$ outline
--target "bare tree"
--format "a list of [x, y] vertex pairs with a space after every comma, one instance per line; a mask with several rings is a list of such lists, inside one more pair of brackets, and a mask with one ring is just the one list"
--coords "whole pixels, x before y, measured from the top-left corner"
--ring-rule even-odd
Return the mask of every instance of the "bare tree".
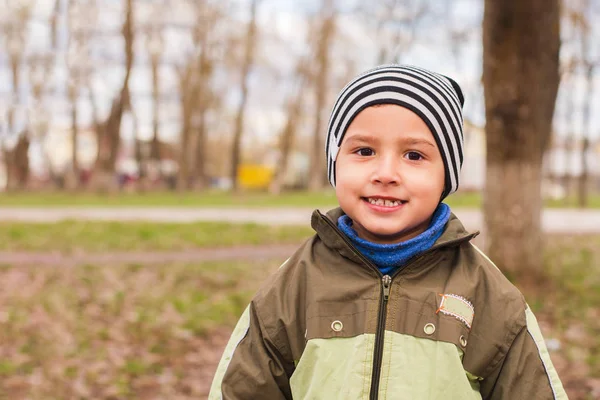
[[90, 47], [91, 34], [89, 28], [83, 25], [84, 21], [94, 21], [96, 16], [95, 14], [96, 10], [88, 4], [82, 3], [75, 0], [68, 0], [68, 12], [67, 23], [69, 36], [68, 37], [68, 45], [66, 55], [66, 63], [68, 71], [67, 84], [67, 95], [71, 109], [71, 142], [72, 146], [71, 157], [72, 162], [71, 167], [67, 174], [66, 184], [69, 189], [79, 189], [81, 182], [81, 175], [79, 158], [78, 154], [79, 140], [79, 128], [78, 103], [83, 86], [89, 81], [92, 74], [91, 65], [89, 61], [91, 57]]
[[241, 144], [244, 128], [245, 111], [248, 94], [248, 86], [249, 74], [253, 64], [256, 44], [257, 28], [256, 19], [257, 7], [260, 0], [251, 0], [250, 18], [248, 25], [245, 42], [244, 60], [242, 62], [240, 78], [241, 80], [240, 95], [240, 99], [236, 115], [232, 148], [231, 165], [231, 169], [230, 173], [233, 190], [236, 191], [239, 189], [238, 184], [238, 169], [240, 164], [241, 154]]
[[97, 101], [91, 77], [89, 77], [85, 84], [88, 96], [88, 100], [90, 104], [91, 112], [92, 123], [96, 139], [97, 146], [95, 159], [96, 161], [95, 169], [101, 156], [103, 147], [101, 146], [104, 142], [104, 131], [100, 120]]
[[400, 62], [402, 55], [412, 47], [416, 41], [417, 30], [427, 16], [432, 14], [432, 9], [429, 2], [424, 2], [420, 0], [383, 0], [375, 7], [370, 7], [366, 11], [367, 15], [374, 13], [376, 23], [375, 34], [378, 39], [379, 46], [378, 51], [378, 64]]
[[192, 134], [192, 126], [193, 106], [197, 104], [198, 92], [198, 77], [196, 73], [196, 65], [195, 60], [191, 60], [183, 67], [178, 69], [179, 83], [179, 87], [181, 98], [181, 122], [180, 151], [178, 177], [177, 186], [179, 190], [185, 190], [189, 188], [191, 183], [190, 178], [190, 172], [192, 152], [191, 144]]
[[8, 3], [6, 11], [10, 16], [2, 26], [4, 39], [10, 65], [12, 78], [12, 95], [13, 105], [8, 109], [7, 124], [8, 135], [17, 140], [16, 146], [10, 150], [4, 140], [1, 144], [6, 174], [6, 190], [10, 191], [20, 186], [24, 186], [24, 181], [28, 178], [22, 169], [28, 170], [28, 156], [27, 152], [29, 141], [25, 136], [27, 131], [16, 132], [16, 109], [24, 109], [19, 93], [21, 81], [21, 71], [25, 54], [25, 46], [27, 38], [27, 28], [31, 15], [32, 2], [23, 2], [13, 1]]
[[42, 151], [47, 170], [52, 182], [56, 182], [56, 174], [47, 151], [44, 144], [51, 118], [51, 116], [48, 110], [49, 106], [45, 98], [46, 92], [51, 86], [52, 81], [51, 76], [55, 62], [55, 52], [50, 52], [43, 54], [38, 54], [30, 58], [29, 63], [29, 79], [33, 101], [31, 107], [31, 115], [29, 119], [31, 141], [38, 142]]
[[177, 184], [179, 190], [186, 190], [194, 188], [201, 189], [206, 186], [207, 135], [207, 113], [217, 102], [211, 84], [215, 63], [218, 63], [216, 49], [226, 40], [216, 33], [219, 23], [226, 17], [223, 8], [226, 2], [202, 2], [190, 1], [190, 8], [194, 13], [195, 22], [191, 29], [191, 35], [193, 46], [188, 55], [185, 65], [177, 68], [179, 79], [181, 106], [181, 133], [179, 165]]
[[587, 206], [588, 198], [588, 179], [589, 175], [588, 156], [590, 145], [590, 139], [592, 127], [591, 116], [591, 106], [594, 95], [594, 79], [595, 71], [600, 62], [596, 55], [592, 53], [591, 43], [593, 42], [592, 37], [592, 19], [594, 14], [592, 9], [590, 0], [584, 0], [582, 9], [583, 21], [581, 25], [582, 32], [581, 39], [581, 46], [582, 64], [585, 80], [585, 92], [583, 102], [582, 125], [582, 139], [580, 156], [581, 168], [581, 172], [578, 182], [578, 206], [582, 208]]
[[[165, 48], [163, 29], [164, 21], [164, 14], [166, 10], [166, 2], [158, 2], [154, 6], [152, 17], [152, 21], [148, 27], [146, 33], [146, 45], [149, 57], [152, 80], [152, 138], [150, 144], [149, 159], [156, 167], [162, 181], [161, 156], [161, 151], [159, 135], [161, 91], [160, 84], [160, 68], [162, 60], [162, 54]], [[140, 153], [140, 179], [143, 181], [146, 174], [145, 161]]]
[[320, 14], [322, 18], [316, 50], [316, 68], [313, 72], [315, 95], [315, 115], [313, 136], [311, 154], [311, 160], [309, 176], [309, 189], [315, 191], [323, 188], [326, 176], [326, 169], [325, 160], [322, 154], [323, 144], [323, 115], [324, 109], [327, 99], [327, 79], [329, 74], [330, 60], [330, 48], [332, 45], [335, 32], [335, 23], [336, 13], [334, 0], [323, 0], [322, 7]]
[[196, 189], [204, 189], [207, 184], [207, 143], [208, 129], [207, 116], [209, 111], [217, 106], [217, 99], [213, 92], [211, 83], [218, 57], [219, 49], [223, 47], [224, 42], [216, 30], [219, 22], [224, 20], [225, 14], [221, 6], [216, 4], [206, 4], [204, 10], [198, 9], [199, 18], [193, 32], [193, 41], [199, 45], [199, 51], [197, 64], [198, 84], [198, 102], [194, 113], [195, 127], [194, 164], [193, 171]]
[[296, 69], [296, 74], [298, 82], [294, 93], [290, 96], [287, 106], [287, 117], [283, 128], [279, 136], [279, 157], [278, 168], [276, 169], [275, 176], [269, 189], [272, 194], [279, 194], [282, 190], [289, 166], [289, 160], [292, 149], [297, 128], [302, 116], [302, 112], [303, 100], [305, 92], [304, 86], [308, 80], [308, 61], [305, 57], [301, 57], [298, 62]]
[[580, 6], [579, 2], [563, 1], [561, 16], [562, 21], [561, 34], [568, 45], [563, 47], [566, 61], [561, 66], [561, 77], [559, 89], [565, 102], [565, 111], [563, 119], [566, 128], [564, 144], [564, 150], [566, 154], [566, 168], [563, 180], [566, 194], [563, 202], [568, 205], [576, 196], [577, 176], [572, 170], [572, 166], [577, 164], [579, 155], [577, 149], [578, 145], [577, 118], [578, 114], [577, 95], [578, 91], [577, 84], [582, 63], [582, 49], [581, 44], [585, 21], [584, 11]]
[[125, 5], [125, 20], [123, 24], [122, 33], [124, 39], [125, 67], [125, 75], [121, 89], [115, 99], [113, 99], [110, 111], [108, 117], [100, 125], [99, 157], [96, 161], [96, 165], [93, 177], [95, 188], [105, 191], [113, 191], [117, 189], [117, 185], [115, 181], [116, 163], [118, 153], [120, 146], [120, 133], [121, 123], [124, 112], [130, 108], [130, 98], [129, 81], [134, 59], [133, 45], [135, 37], [135, 31], [133, 25], [133, 0], [126, 0]]
[[50, 180], [50, 185], [62, 188], [62, 186], [57, 186], [63, 182], [56, 170], [52, 162], [50, 154], [51, 149], [46, 145], [47, 136], [52, 118], [51, 107], [47, 100], [47, 95], [56, 89], [55, 83], [53, 80], [52, 73], [56, 64], [58, 44], [57, 38], [58, 34], [58, 20], [60, 13], [60, 0], [55, 0], [52, 13], [49, 16], [48, 24], [50, 28], [51, 38], [49, 49], [41, 54], [37, 54], [30, 59], [29, 64], [29, 79], [33, 100], [32, 115], [30, 119], [32, 141], [37, 142], [42, 151], [41, 155]]
[[560, 87], [565, 103], [564, 121], [566, 128], [564, 143], [564, 149], [566, 156], [566, 168], [563, 175], [563, 185], [565, 189], [564, 203], [568, 204], [572, 197], [573, 193], [572, 188], [573, 188], [571, 172], [568, 170], [573, 163], [569, 163], [570, 159], [575, 157], [576, 139], [575, 127], [576, 91], [576, 71], [579, 60], [573, 57], [569, 61], [564, 67], [561, 73]]
[[211, 78], [214, 71], [215, 57], [212, 53], [214, 45], [210, 39], [211, 31], [208, 27], [215, 25], [216, 21], [220, 18], [218, 9], [215, 7], [208, 10], [203, 14], [205, 18], [200, 19], [194, 31], [195, 42], [200, 45], [200, 52], [198, 62], [197, 70], [199, 77], [199, 88], [198, 104], [195, 110], [196, 132], [194, 172], [196, 188], [202, 189], [207, 185], [206, 178], [207, 117], [207, 113], [211, 107], [215, 100], [210, 85]]
[[543, 154], [548, 144], [559, 81], [560, 13], [559, 0], [524, 0], [517, 2], [506, 2], [486, 0], [483, 24], [483, 76], [486, 110], [486, 146], [487, 154], [486, 185], [484, 193], [484, 213], [488, 236], [487, 241], [488, 253], [501, 269], [514, 276], [535, 277], [542, 267], [541, 196], [541, 170]]

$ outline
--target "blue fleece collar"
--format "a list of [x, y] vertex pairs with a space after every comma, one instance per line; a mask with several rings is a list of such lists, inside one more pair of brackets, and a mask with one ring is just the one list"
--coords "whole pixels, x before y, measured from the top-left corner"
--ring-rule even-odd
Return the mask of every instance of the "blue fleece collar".
[[338, 227], [352, 242], [357, 249], [368, 259], [376, 265], [384, 275], [393, 273], [412, 257], [430, 248], [442, 234], [447, 223], [450, 217], [450, 208], [446, 204], [441, 203], [433, 214], [429, 228], [419, 235], [404, 242], [392, 244], [379, 244], [368, 241], [359, 237], [357, 233], [352, 227], [352, 220], [346, 215], [342, 215], [338, 220]]

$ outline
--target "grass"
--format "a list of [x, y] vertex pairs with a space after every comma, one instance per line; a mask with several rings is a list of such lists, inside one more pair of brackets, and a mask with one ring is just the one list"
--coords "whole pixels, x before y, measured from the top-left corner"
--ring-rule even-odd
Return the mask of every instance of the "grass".
[[592, 379], [596, 382], [600, 379], [600, 323], [600, 235], [550, 236], [546, 248], [545, 260], [546, 288], [540, 291], [528, 292], [523, 288], [524, 295], [539, 320], [546, 338], [556, 338], [560, 340], [561, 346], [560, 350], [552, 354], [556, 367], [560, 367], [564, 384], [571, 399], [587, 399], [598, 398], [591, 394], [590, 386]]
[[315, 232], [308, 226], [269, 226], [254, 224], [235, 224], [212, 222], [199, 222], [187, 224], [167, 223], [132, 222], [65, 221], [56, 223], [32, 223], [4, 222], [0, 231], [0, 250], [9, 251], [59, 251], [64, 253], [81, 252], [125, 251], [172, 251], [208, 247], [217, 247], [239, 245], [298, 243]]
[[332, 189], [318, 193], [300, 192], [287, 193], [275, 196], [260, 192], [250, 192], [238, 194], [223, 191], [189, 192], [182, 193], [176, 192], [124, 193], [109, 195], [103, 195], [83, 192], [75, 194], [63, 192], [21, 193], [0, 193], [0, 206], [37, 207], [50, 207], [75, 206], [82, 207], [118, 207], [125, 206], [148, 207], [168, 206], [175, 207], [311, 207], [334, 206], [338, 203]]
[[[127, 206], [146, 207], [303, 207], [312, 208], [337, 206], [337, 201], [333, 190], [329, 189], [321, 192], [312, 193], [308, 192], [291, 192], [278, 195], [271, 195], [261, 192], [249, 192], [238, 194], [221, 191], [193, 192], [183, 193], [173, 192], [123, 193], [112, 195], [103, 195], [83, 192], [75, 194], [63, 192], [15, 193], [0, 193], [0, 207], [63, 207], [67, 206], [88, 207], [123, 207]], [[480, 208], [482, 203], [481, 194], [477, 192], [459, 192], [444, 200], [452, 207], [459, 208]], [[564, 200], [547, 200], [545, 206], [553, 208], [577, 207], [574, 199]], [[588, 208], [600, 208], [600, 194], [592, 194], [589, 198]]]
[[[244, 309], [259, 283], [268, 273], [276, 269], [283, 259], [250, 263], [224, 263], [176, 264], [153, 267], [134, 265], [84, 265], [74, 268], [57, 267], [49, 268], [3, 267], [0, 273], [0, 398], [64, 399], [69, 398], [201, 398], [207, 388], [198, 386], [206, 372], [207, 354], [211, 347], [207, 342], [209, 336], [224, 326], [231, 327]], [[225, 341], [228, 333], [223, 331]]]

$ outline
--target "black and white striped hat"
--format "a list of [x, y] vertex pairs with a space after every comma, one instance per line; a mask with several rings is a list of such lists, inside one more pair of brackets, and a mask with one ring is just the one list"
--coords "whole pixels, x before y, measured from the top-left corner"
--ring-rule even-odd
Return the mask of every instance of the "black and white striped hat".
[[329, 122], [326, 145], [329, 182], [335, 187], [335, 167], [337, 155], [346, 131], [354, 118], [365, 108], [378, 104], [395, 104], [409, 109], [418, 115], [427, 125], [433, 134], [445, 165], [445, 187], [442, 199], [458, 189], [460, 171], [463, 161], [463, 126], [462, 107], [464, 103], [464, 97], [460, 86], [452, 79], [443, 75], [417, 67], [406, 65], [383, 65], [367, 71], [358, 76], [342, 89], [334, 105]]

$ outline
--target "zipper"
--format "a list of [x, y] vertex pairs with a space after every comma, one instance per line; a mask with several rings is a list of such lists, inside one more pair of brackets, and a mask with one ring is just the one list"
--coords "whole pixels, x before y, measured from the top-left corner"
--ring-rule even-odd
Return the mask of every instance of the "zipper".
[[387, 314], [387, 305], [389, 298], [393, 278], [408, 267], [440, 248], [470, 240], [475, 237], [477, 233], [464, 237], [433, 246], [424, 252], [413, 257], [406, 262], [404, 267], [398, 270], [391, 276], [382, 274], [380, 270], [357, 250], [354, 246], [332, 221], [319, 211], [320, 215], [334, 230], [357, 256], [368, 266], [375, 271], [381, 278], [381, 294], [378, 315], [378, 322], [375, 341], [373, 361], [372, 378], [370, 394], [370, 400], [377, 400], [379, 388], [384, 339], [385, 333], [385, 326]]
[[372, 379], [370, 395], [370, 400], [375, 400], [378, 398], [378, 394], [382, 360], [383, 354], [383, 348], [385, 332], [385, 328], [387, 313], [387, 307], [390, 291], [392, 279], [389, 275], [384, 275], [382, 278], [382, 295], [380, 301], [378, 319], [378, 324], [376, 332], [374, 351], [374, 357], [372, 375]]

